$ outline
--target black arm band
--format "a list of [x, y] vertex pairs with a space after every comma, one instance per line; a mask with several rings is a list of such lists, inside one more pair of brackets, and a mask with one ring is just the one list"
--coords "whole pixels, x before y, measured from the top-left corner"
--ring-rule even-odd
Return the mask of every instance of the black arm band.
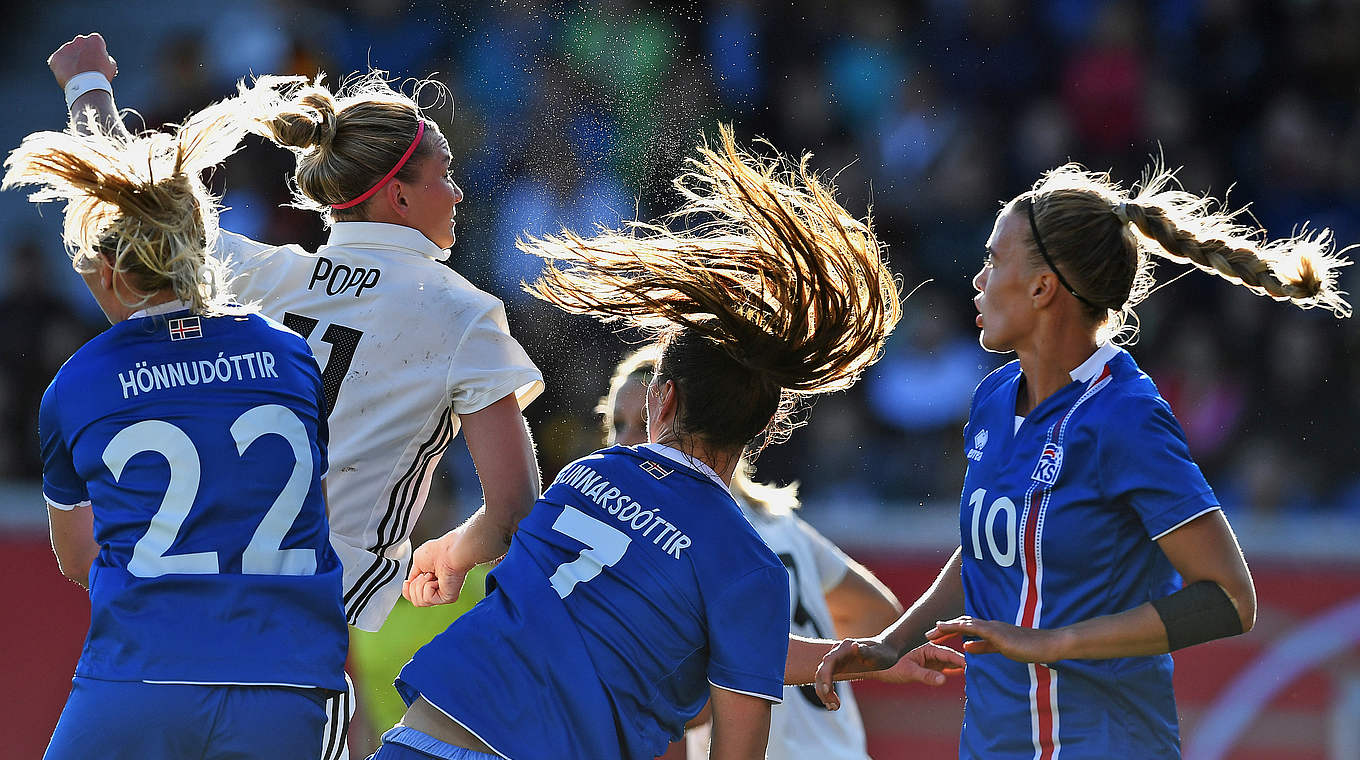
[[1170, 595], [1151, 602], [1165, 626], [1170, 652], [1213, 640], [1242, 634], [1243, 630], [1238, 612], [1227, 594], [1218, 584], [1211, 581], [1200, 581], [1189, 585]]

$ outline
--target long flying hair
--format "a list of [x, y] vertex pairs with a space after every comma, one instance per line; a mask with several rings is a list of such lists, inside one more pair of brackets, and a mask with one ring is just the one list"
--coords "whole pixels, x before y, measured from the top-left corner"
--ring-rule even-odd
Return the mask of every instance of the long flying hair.
[[539, 280], [525, 287], [532, 294], [567, 311], [641, 328], [662, 342], [657, 377], [678, 382], [682, 407], [677, 422], [685, 431], [724, 445], [743, 445], [765, 430], [770, 443], [784, 439], [792, 428], [788, 416], [795, 398], [846, 389], [881, 355], [883, 342], [900, 318], [899, 289], [886, 264], [869, 220], [855, 218], [835, 201], [832, 189], [811, 172], [808, 154], [795, 164], [778, 155], [764, 159], [737, 148], [731, 128], [723, 126], [717, 148], [704, 143], [674, 183], [685, 203], [657, 222], [630, 221], [622, 231], [601, 228], [589, 239], [572, 232], [517, 241], [520, 250], [544, 258], [548, 265]]
[[66, 201], [63, 240], [77, 272], [92, 272], [98, 256], [109, 256], [113, 269], [143, 294], [140, 302], [125, 305], [141, 306], [154, 294], [169, 288], [197, 314], [211, 315], [231, 311], [225, 266], [210, 253], [217, 239], [219, 204], [199, 178], [204, 171], [222, 162], [238, 148], [247, 129], [235, 102], [228, 100], [204, 109], [169, 131], [111, 136], [98, 129], [93, 111], [84, 114], [90, 134], [46, 131], [31, 134], [6, 158], [2, 188], [37, 186], [29, 198], [33, 202]]
[[[1174, 172], [1155, 163], [1132, 189], [1126, 191], [1106, 173], [1091, 172], [1073, 163], [1046, 172], [1031, 189], [1008, 204], [1013, 213], [1027, 213], [1021, 204], [1032, 201], [1036, 223], [1048, 253], [1094, 317], [1104, 321], [1103, 333], [1130, 341], [1137, 336], [1134, 309], [1154, 288], [1153, 257], [1190, 265], [1259, 294], [1305, 308], [1322, 307], [1343, 318], [1352, 310], [1338, 286], [1339, 269], [1351, 262], [1337, 252], [1331, 230], [1309, 230], [1306, 224], [1293, 236], [1271, 240], [1259, 225], [1243, 222], [1244, 211], [1231, 209], [1217, 199], [1180, 190]], [[1034, 244], [1031, 262], [1036, 266], [1045, 266]]]

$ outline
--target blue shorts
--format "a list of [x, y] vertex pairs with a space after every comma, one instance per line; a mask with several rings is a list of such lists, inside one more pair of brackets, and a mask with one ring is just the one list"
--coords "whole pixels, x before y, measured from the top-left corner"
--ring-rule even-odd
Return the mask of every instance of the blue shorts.
[[322, 704], [329, 692], [285, 687], [231, 686], [208, 686], [109, 681], [76, 677], [43, 760], [84, 760], [88, 758], [140, 760], [176, 760], [201, 757], [205, 760], [292, 759], [317, 757], [327, 716]]
[[502, 760], [499, 756], [480, 752], [448, 744], [409, 727], [398, 725], [387, 731], [383, 736], [382, 746], [368, 760], [428, 760], [432, 758], [439, 760]]

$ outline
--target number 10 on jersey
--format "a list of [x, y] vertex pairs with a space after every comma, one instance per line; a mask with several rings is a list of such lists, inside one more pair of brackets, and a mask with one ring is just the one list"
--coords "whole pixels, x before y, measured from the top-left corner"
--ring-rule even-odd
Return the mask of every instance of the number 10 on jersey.
[[[969, 505], [971, 509], [971, 537], [973, 558], [980, 560], [984, 559], [982, 535], [985, 539], [991, 560], [1001, 567], [1009, 567], [1014, 564], [1017, 554], [1016, 524], [1017, 520], [1015, 503], [1009, 497], [1001, 496], [992, 501], [985, 511], [985, 518], [983, 507], [987, 500], [987, 490], [979, 487], [969, 496]], [[1004, 549], [998, 545], [996, 525], [999, 518], [1004, 522], [1002, 529]]]

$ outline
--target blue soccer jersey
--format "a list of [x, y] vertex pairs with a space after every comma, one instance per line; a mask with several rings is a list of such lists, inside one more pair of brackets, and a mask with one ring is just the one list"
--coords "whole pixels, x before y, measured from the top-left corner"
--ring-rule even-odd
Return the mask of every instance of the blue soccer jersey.
[[661, 754], [705, 703], [710, 685], [780, 702], [790, 626], [788, 576], [780, 560], [764, 544], [717, 477], [689, 466], [674, 449], [649, 444], [606, 449], [567, 466], [520, 524], [508, 554], [488, 578], [488, 596], [414, 656], [400, 673], [396, 686], [408, 703], [421, 695], [504, 756], [515, 760], [649, 758]]
[[77, 351], [58, 372], [43, 397], [40, 410], [45, 499], [55, 508], [93, 508], [94, 539], [101, 547], [90, 574], [91, 624], [75, 674], [101, 680], [217, 684], [286, 685], [343, 690], [347, 634], [340, 597], [341, 567], [329, 543], [320, 476], [324, 475], [326, 434], [319, 372], [304, 340], [261, 315], [197, 317], [178, 305], [146, 311], [115, 325]]
[[[1039, 404], [1021, 423], [1016, 418], [1016, 400], [1023, 383], [1017, 361], [999, 368], [978, 385], [965, 435], [969, 461], [961, 502], [962, 571], [967, 614], [1033, 628], [1055, 628], [1099, 616], [1122, 612], [1178, 590], [1181, 580], [1154, 540], [1218, 506], [1213, 493], [1189, 455], [1186, 440], [1168, 405], [1127, 353], [1107, 343], [1071, 375], [1074, 381]], [[1179, 758], [1178, 728], [1170, 655], [1030, 664], [1017, 663], [997, 654], [967, 656], [966, 707], [959, 752], [963, 758]]]

